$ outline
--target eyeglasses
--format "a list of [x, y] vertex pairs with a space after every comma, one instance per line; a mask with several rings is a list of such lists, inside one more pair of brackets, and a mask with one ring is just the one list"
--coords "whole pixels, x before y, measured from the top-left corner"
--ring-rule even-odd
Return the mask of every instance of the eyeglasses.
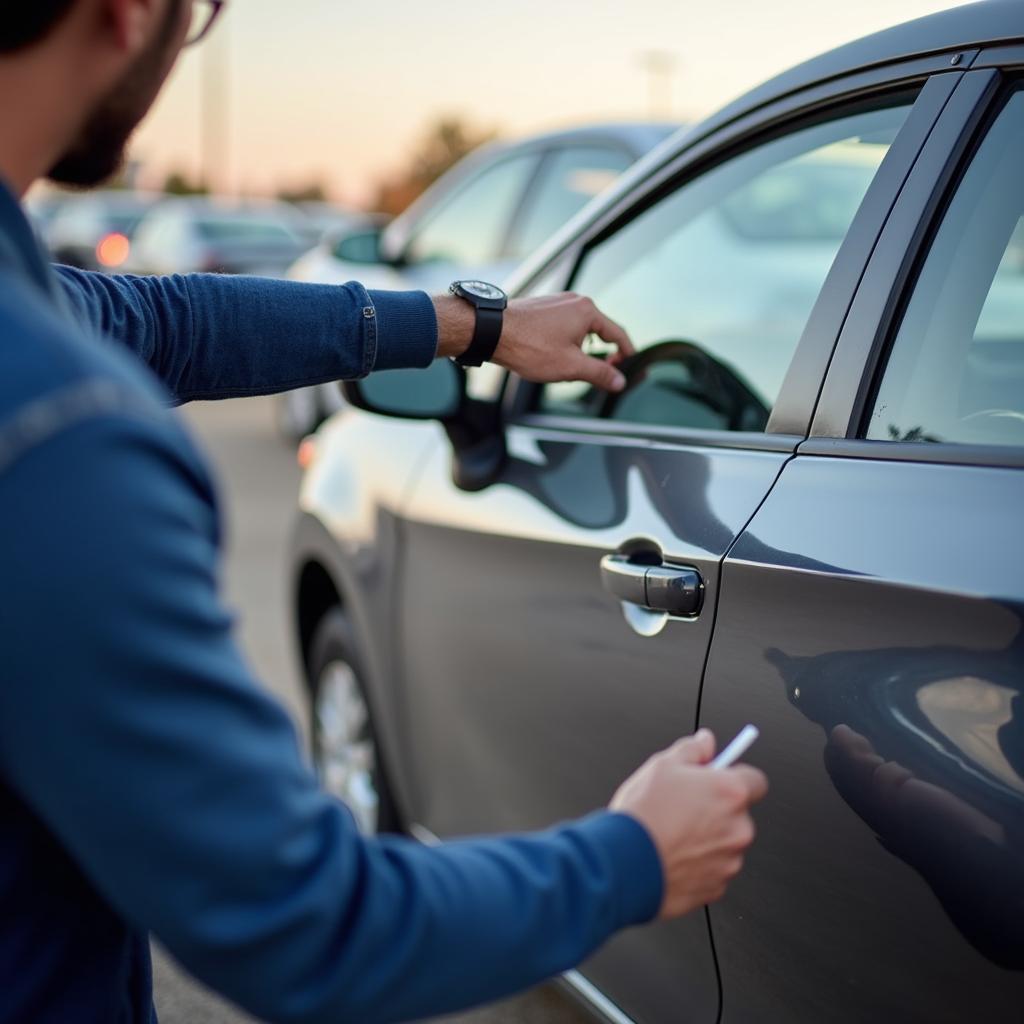
[[226, 0], [191, 0], [192, 11], [190, 24], [184, 45], [189, 46], [195, 45], [207, 36], [224, 8]]

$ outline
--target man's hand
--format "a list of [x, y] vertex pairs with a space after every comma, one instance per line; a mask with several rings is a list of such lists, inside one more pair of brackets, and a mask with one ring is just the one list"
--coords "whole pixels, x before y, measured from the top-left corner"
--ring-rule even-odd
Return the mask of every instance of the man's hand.
[[[608, 391], [621, 391], [626, 381], [614, 365], [623, 357], [633, 354], [634, 348], [624, 329], [602, 314], [590, 299], [569, 292], [557, 295], [511, 300], [505, 312], [502, 334], [492, 361], [529, 380], [540, 383], [581, 380]], [[439, 329], [438, 356], [458, 356], [468, 347], [474, 330], [475, 314], [468, 302], [453, 296], [441, 296], [434, 299]], [[617, 346], [618, 352], [606, 361], [583, 354], [581, 347], [584, 340], [591, 332]]]
[[681, 740], [668, 749], [653, 756], [617, 790], [609, 809], [635, 817], [648, 831], [661, 858], [665, 879], [665, 895], [659, 916], [666, 918], [680, 916], [723, 897], [728, 882], [742, 870], [744, 852], [754, 839], [754, 827], [748, 808], [767, 793], [767, 780], [761, 771], [745, 765], [719, 770], [705, 767], [715, 754], [715, 739], [708, 730], [701, 730], [693, 736]]

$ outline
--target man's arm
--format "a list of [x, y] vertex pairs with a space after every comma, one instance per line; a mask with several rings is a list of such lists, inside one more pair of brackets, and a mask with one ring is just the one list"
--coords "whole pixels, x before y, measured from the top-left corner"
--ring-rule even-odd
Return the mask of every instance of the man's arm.
[[438, 324], [433, 301], [423, 292], [368, 291], [361, 284], [319, 285], [259, 278], [204, 275], [153, 277], [116, 277], [58, 266], [57, 273], [75, 313], [98, 332], [132, 349], [161, 379], [178, 402], [267, 394], [329, 381], [359, 378], [375, 370], [428, 366], [438, 353]]
[[[154, 277], [115, 277], [58, 266], [57, 274], [77, 315], [96, 330], [134, 350], [162, 380], [178, 402], [267, 394], [330, 381], [359, 378], [375, 370], [425, 367], [437, 356], [458, 356], [468, 347], [474, 332], [474, 314], [467, 302], [449, 295], [432, 298], [422, 292], [368, 291], [357, 283], [335, 286], [218, 275]], [[634, 350], [626, 333], [585, 298], [569, 293], [511, 301], [494, 362], [533, 381], [583, 380], [602, 388], [619, 391], [625, 382], [614, 363]], [[582, 341], [593, 332], [618, 347], [618, 355], [607, 362], [583, 354]]]
[[[259, 1015], [293, 1021], [388, 1021], [446, 1012], [527, 986], [577, 963], [615, 930], [655, 915], [664, 894], [659, 856], [646, 830], [630, 816], [604, 813], [538, 836], [457, 843], [429, 850], [402, 839], [362, 840], [347, 809], [320, 791], [302, 758], [293, 729], [283, 711], [253, 682], [232, 642], [230, 617], [216, 598], [216, 522], [202, 467], [172, 425], [124, 415], [89, 420], [35, 448], [0, 476], [0, 501], [6, 509], [4, 581], [9, 600], [0, 619], [6, 683], [0, 689], [0, 766], [7, 781], [61, 841], [95, 886], [129, 921], [153, 931], [185, 966], [204, 981]], [[40, 572], [39, 553], [44, 548], [51, 571]]]

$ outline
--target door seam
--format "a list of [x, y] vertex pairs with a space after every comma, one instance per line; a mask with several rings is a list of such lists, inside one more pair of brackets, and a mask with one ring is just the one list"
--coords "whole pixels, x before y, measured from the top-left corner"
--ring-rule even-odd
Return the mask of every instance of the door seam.
[[[785, 468], [796, 456], [798, 452], [794, 452], [783, 461], [770, 485], [750, 515], [737, 532], [718, 562], [718, 577], [708, 643], [705, 651], [698, 689], [694, 729], [699, 728], [706, 675], [717, 626], [717, 617], [722, 593], [724, 576], [724, 565], [731, 552], [774, 490]], [[721, 1024], [724, 1011], [724, 991], [720, 966], [710, 916], [710, 909], [706, 905], [703, 910], [718, 992], [717, 1009], [715, 1024]]]

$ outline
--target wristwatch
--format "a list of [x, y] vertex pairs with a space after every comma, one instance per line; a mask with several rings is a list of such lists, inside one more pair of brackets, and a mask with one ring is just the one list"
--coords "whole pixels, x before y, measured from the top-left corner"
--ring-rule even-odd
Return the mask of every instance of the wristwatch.
[[460, 280], [452, 283], [449, 288], [450, 293], [463, 299], [472, 304], [476, 312], [475, 330], [469, 346], [455, 361], [464, 367], [477, 367], [492, 358], [502, 334], [503, 313], [508, 303], [508, 297], [503, 290], [492, 284], [476, 280]]

